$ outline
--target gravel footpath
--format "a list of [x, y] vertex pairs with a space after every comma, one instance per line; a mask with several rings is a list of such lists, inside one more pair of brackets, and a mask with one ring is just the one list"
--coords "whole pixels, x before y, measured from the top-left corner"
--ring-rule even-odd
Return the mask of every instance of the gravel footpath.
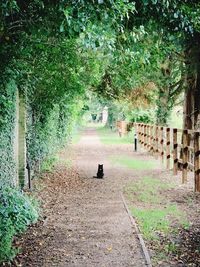
[[[133, 172], [124, 168], [115, 167], [107, 160], [110, 156], [130, 151], [131, 147], [125, 145], [119, 146], [106, 146], [101, 143], [99, 138], [94, 129], [86, 129], [83, 134], [79, 143], [72, 146], [72, 168], [67, 168], [62, 164], [58, 166], [50, 173], [45, 174], [42, 180], [36, 184], [39, 189], [37, 196], [40, 198], [44, 212], [42, 220], [38, 223], [30, 228], [25, 235], [15, 241], [16, 246], [21, 248], [21, 252], [16, 258], [11, 266], [51, 267], [49, 266], [70, 267], [140, 267], [145, 266], [144, 258], [141, 249], [135, 230], [126, 211], [121, 197], [121, 193], [125, 184], [129, 181], [134, 179]], [[105, 179], [100, 179], [93, 178], [97, 171], [97, 167], [100, 163], [104, 164]], [[62, 162], [68, 161], [69, 156], [69, 148], [61, 153]]]

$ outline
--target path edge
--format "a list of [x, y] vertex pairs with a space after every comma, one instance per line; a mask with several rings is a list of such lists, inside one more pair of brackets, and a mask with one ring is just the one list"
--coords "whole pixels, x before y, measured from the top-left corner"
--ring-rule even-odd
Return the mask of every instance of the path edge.
[[121, 197], [125, 208], [130, 220], [136, 231], [137, 236], [139, 240], [146, 263], [145, 265], [149, 267], [152, 267], [151, 259], [147, 248], [145, 244], [144, 240], [141, 233], [140, 233], [139, 229], [135, 220], [131, 214], [130, 210], [129, 209], [127, 204], [123, 195], [123, 193], [121, 193]]

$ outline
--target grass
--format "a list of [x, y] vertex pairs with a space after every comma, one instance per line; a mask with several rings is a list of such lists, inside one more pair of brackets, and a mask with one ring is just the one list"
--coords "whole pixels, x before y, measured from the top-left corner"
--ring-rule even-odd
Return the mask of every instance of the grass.
[[132, 215], [133, 213], [135, 217], [136, 217], [140, 227], [145, 239], [150, 240], [158, 239], [159, 237], [159, 233], [165, 234], [165, 235], [171, 231], [171, 220], [175, 220], [180, 223], [182, 222], [183, 212], [181, 212], [175, 204], [170, 204], [172, 205], [168, 205], [164, 208], [155, 208], [157, 209], [151, 208], [135, 208], [137, 207], [131, 208]]
[[118, 157], [113, 156], [111, 157], [110, 158], [111, 162], [118, 165], [124, 166], [131, 169], [140, 170], [146, 170], [155, 169], [157, 165], [157, 163], [153, 161], [149, 160], [140, 160], [127, 156], [116, 156]]
[[160, 180], [150, 177], [143, 177], [140, 181], [129, 184], [125, 189], [125, 192], [129, 199], [131, 199], [133, 195], [137, 195], [137, 199], [141, 202], [148, 203], [161, 203], [162, 201], [162, 199], [159, 194], [155, 194], [155, 192], [159, 192], [162, 190], [172, 188], [173, 186], [166, 183], [162, 183]]
[[98, 128], [97, 129], [97, 133], [99, 134], [101, 142], [104, 144], [109, 145], [116, 145], [125, 144], [129, 144], [133, 143], [133, 140], [134, 136], [133, 132], [131, 132], [127, 135], [123, 137], [119, 137], [118, 133], [113, 131], [105, 127], [100, 127]]
[[175, 234], [176, 230], [176, 226], [181, 226], [187, 228], [189, 224], [188, 223], [185, 212], [181, 210], [175, 202], [171, 203], [170, 200], [165, 197], [163, 193], [166, 189], [167, 190], [174, 188], [175, 184], [162, 181], [156, 178], [150, 177], [144, 177], [139, 180], [133, 183], [129, 183], [124, 189], [125, 196], [128, 198], [130, 210], [132, 214], [136, 219], [140, 229], [145, 239], [149, 241], [156, 251], [156, 253], [153, 259], [156, 262], [162, 259], [167, 259], [168, 253], [174, 251], [176, 248], [173, 243], [169, 242], [164, 242], [160, 237], [164, 238], [169, 235]]

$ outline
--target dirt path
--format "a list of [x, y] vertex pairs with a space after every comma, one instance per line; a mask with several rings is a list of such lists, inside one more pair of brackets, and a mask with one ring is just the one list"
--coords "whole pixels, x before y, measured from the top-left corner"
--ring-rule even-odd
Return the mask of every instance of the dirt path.
[[[76, 162], [70, 170], [66, 170], [65, 166], [59, 166], [43, 180], [41, 189], [39, 194], [43, 205], [45, 220], [30, 228], [24, 237], [16, 241], [16, 245], [23, 248], [13, 265], [22, 266], [27, 266], [48, 267], [52, 266], [89, 267], [127, 267], [140, 267], [145, 266], [143, 255], [135, 231], [125, 210], [120, 194], [124, 186], [131, 176], [134, 171], [112, 167], [107, 158], [115, 153], [116, 147], [109, 147], [102, 145], [94, 129], [87, 129], [78, 144], [73, 147], [73, 157]], [[96, 174], [98, 162], [104, 164], [105, 179], [96, 179], [92, 176]], [[63, 161], [69, 156], [67, 149], [62, 155]], [[128, 149], [124, 145], [123, 149]]]

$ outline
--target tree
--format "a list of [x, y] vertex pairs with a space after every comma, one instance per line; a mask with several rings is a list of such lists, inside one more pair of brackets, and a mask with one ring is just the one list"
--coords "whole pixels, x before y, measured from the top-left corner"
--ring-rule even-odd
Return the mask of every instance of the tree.
[[[84, 27], [81, 23], [81, 21], [77, 22], [77, 19], [82, 16], [88, 21], [94, 21], [94, 18], [101, 22], [105, 22], [109, 12], [114, 16], [110, 18], [119, 18], [122, 14], [122, 18], [119, 25], [116, 20], [113, 22], [115, 30], [118, 26], [118, 33], [123, 33], [125, 28], [131, 31], [134, 27], [147, 24], [151, 20], [156, 21], [166, 34], [170, 32], [173, 36], [174, 33], [177, 36], [182, 47], [182, 51], [184, 55], [184, 62], [186, 66], [187, 75], [186, 82], [186, 86], [185, 121], [185, 125], [190, 128], [194, 128], [198, 127], [199, 113], [199, 65], [199, 38], [200, 24], [199, 20], [200, 10], [200, 4], [198, 0], [191, 1], [187, 0], [182, 1], [178, 0], [173, 0], [159, 1], [155, 0], [135, 1], [127, 1], [119, 0], [116, 5], [113, 1], [101, 1], [101, 5], [91, 1], [87, 8], [85, 8], [87, 2], [83, 1], [73, 8], [73, 0], [71, 3], [71, 7], [67, 7], [70, 12], [67, 18], [72, 18], [74, 14], [79, 14], [76, 18], [76, 25], [79, 25], [78, 29], [84, 30]], [[113, 15], [113, 13], [117, 13], [117, 16]]]
[[191, 1], [187, 0], [183, 1], [178, 0], [164, 1], [158, 1], [150, 0], [145, 2], [137, 1], [136, 8], [139, 12], [140, 22], [142, 15], [147, 19], [152, 19], [160, 23], [160, 25], [164, 30], [173, 34], [177, 32], [179, 36], [179, 41], [182, 47], [182, 53], [186, 70], [186, 79], [184, 119], [184, 127], [191, 129], [199, 129], [200, 109], [200, 84], [199, 80], [200, 70], [199, 64], [200, 66], [200, 23], [199, 19], [200, 13], [200, 5], [199, 1]]

